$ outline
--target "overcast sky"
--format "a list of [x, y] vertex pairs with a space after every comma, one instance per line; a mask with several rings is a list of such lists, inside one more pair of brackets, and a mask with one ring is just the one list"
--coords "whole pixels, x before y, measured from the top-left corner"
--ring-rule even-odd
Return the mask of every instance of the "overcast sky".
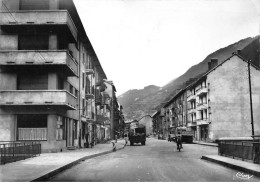
[[74, 0], [86, 32], [93, 46], [108, 79], [113, 81], [117, 90], [117, 96], [131, 89], [141, 89], [149, 85], [156, 85], [162, 87], [170, 81], [186, 72], [191, 66], [200, 62], [209, 54], [216, 50], [248, 37], [253, 37], [259, 34], [260, 16], [260, 0]]

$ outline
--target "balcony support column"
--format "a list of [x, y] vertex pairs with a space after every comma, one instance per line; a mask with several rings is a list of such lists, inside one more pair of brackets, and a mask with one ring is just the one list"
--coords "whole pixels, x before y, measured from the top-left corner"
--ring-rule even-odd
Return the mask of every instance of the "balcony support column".
[[48, 76], [48, 89], [52, 89], [55, 90], [59, 88], [57, 88], [58, 84], [58, 77], [56, 73], [49, 73]]
[[58, 48], [58, 40], [57, 35], [53, 34], [49, 36], [49, 50], [57, 50]]
[[59, 8], [59, 0], [49, 0], [49, 4], [50, 10], [58, 10]]

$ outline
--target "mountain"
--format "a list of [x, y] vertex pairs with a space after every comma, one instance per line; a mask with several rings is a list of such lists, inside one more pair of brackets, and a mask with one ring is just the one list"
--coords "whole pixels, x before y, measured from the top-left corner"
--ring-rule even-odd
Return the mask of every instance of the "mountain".
[[208, 63], [211, 58], [217, 58], [219, 64], [232, 55], [232, 53], [238, 51], [236, 50], [241, 50], [241, 55], [247, 59], [252, 61], [255, 65], [259, 66], [259, 51], [260, 47], [259, 42], [259, 36], [253, 38], [249, 37], [250, 38], [243, 39], [226, 47], [220, 49], [210, 54], [201, 62], [195, 65], [190, 68], [182, 75], [172, 80], [164, 86], [160, 87], [152, 85], [148, 86], [143, 89], [139, 89], [130, 90], [119, 96], [118, 99], [119, 103], [123, 106], [123, 112], [126, 119], [135, 119], [139, 120], [143, 116], [148, 114], [151, 115], [157, 110], [165, 103], [171, 99], [178, 91], [179, 89], [184, 88], [189, 84], [193, 82], [206, 72], [207, 72], [208, 68]]

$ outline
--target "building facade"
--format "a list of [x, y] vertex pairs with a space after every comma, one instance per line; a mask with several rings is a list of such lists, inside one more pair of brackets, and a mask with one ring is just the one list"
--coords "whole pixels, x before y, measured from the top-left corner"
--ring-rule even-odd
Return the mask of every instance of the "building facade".
[[[208, 64], [208, 72], [207, 72], [194, 82], [178, 92], [171, 100], [164, 104], [160, 111], [157, 111], [153, 116], [154, 129], [158, 132], [160, 138], [164, 139], [177, 127], [187, 127], [188, 129], [193, 131], [194, 139], [198, 141], [213, 142], [222, 137], [251, 137], [253, 128], [254, 126], [254, 135], [260, 135], [260, 126], [259, 122], [260, 116], [259, 110], [260, 104], [260, 83], [259, 85], [260, 77], [259, 68], [242, 57], [237, 53], [233, 53], [231, 57], [219, 64], [217, 59], [212, 59]], [[250, 85], [251, 87], [252, 107], [250, 104]]]
[[139, 120], [139, 124], [145, 126], [146, 130], [146, 135], [148, 136], [153, 134], [153, 119], [150, 115], [146, 115], [144, 116]]
[[72, 0], [0, 0], [0, 85], [0, 141], [41, 141], [42, 149], [43, 152], [51, 152], [60, 151], [64, 149], [73, 148], [87, 147], [91, 144], [95, 144], [104, 139], [106, 130], [105, 125], [109, 124], [106, 119], [99, 119], [101, 115], [108, 118], [110, 115], [103, 96], [105, 90], [103, 82], [106, 76], [91, 44], [87, 36], [76, 9]]
[[236, 53], [233, 53], [233, 55], [218, 66], [216, 58], [209, 63], [209, 71], [197, 81], [187, 88], [188, 116], [188, 125], [194, 132], [195, 140], [210, 142], [223, 137], [250, 137], [252, 133], [250, 99], [249, 82], [249, 70], [251, 73], [250, 77], [252, 92], [252, 105], [254, 125], [254, 130], [256, 135], [260, 133], [260, 126], [259, 122], [260, 116], [259, 111], [260, 83], [259, 85], [260, 75], [259, 68], [253, 65]]

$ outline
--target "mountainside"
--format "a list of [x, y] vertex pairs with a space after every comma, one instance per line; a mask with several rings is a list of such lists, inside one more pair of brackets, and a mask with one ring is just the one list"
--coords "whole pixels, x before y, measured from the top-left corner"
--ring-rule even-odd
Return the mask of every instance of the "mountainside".
[[123, 106], [123, 111], [126, 119], [135, 119], [139, 120], [143, 116], [147, 114], [151, 115], [164, 103], [171, 99], [179, 89], [186, 87], [189, 84], [193, 82], [202, 75], [208, 70], [208, 63], [211, 58], [217, 58], [219, 64], [232, 55], [232, 53], [238, 50], [242, 50], [241, 52], [243, 57], [247, 59], [251, 59], [254, 64], [259, 66], [258, 62], [259, 50], [259, 36], [254, 38], [247, 38], [239, 41], [224, 48], [222, 48], [214, 52], [209, 55], [201, 62], [193, 66], [187, 70], [184, 74], [177, 78], [171, 81], [163, 87], [159, 87], [152, 85], [148, 86], [143, 89], [138, 90], [136, 89], [127, 91], [127, 92], [119, 96], [118, 99], [119, 103]]

